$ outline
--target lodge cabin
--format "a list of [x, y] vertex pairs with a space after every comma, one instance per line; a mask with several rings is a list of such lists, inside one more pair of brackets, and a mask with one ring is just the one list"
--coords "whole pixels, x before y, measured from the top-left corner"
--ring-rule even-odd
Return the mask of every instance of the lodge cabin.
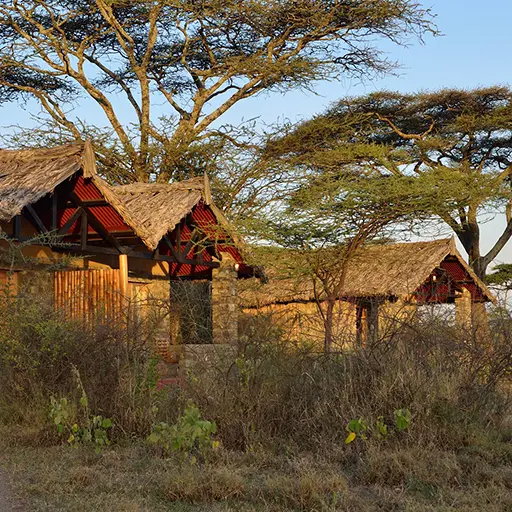
[[[188, 281], [206, 284], [202, 291], [209, 296], [212, 330], [210, 342], [229, 344], [237, 340], [237, 312], [236, 279], [252, 276], [257, 273], [246, 261], [246, 246], [232, 232], [229, 222], [213, 203], [207, 176], [199, 177], [172, 184], [138, 184], [111, 186], [98, 175], [94, 151], [90, 142], [47, 149], [0, 150], [0, 284], [9, 285], [9, 293], [18, 293], [22, 288], [51, 298], [55, 307], [69, 317], [89, 322], [124, 320], [128, 312], [150, 299], [168, 306], [172, 302], [171, 283]], [[159, 335], [159, 346], [161, 351], [179, 340], [172, 308], [163, 314]], [[13, 250], [19, 250], [21, 257], [13, 257]]]
[[[368, 245], [350, 257], [347, 264], [345, 277], [334, 306], [334, 349], [354, 345], [363, 345], [369, 341], [387, 338], [401, 326], [411, 322], [425, 306], [433, 307], [450, 304], [454, 305], [456, 322], [467, 331], [478, 326], [485, 328], [485, 303], [496, 301], [488, 288], [475, 274], [458, 251], [453, 238], [423, 242]], [[267, 284], [250, 279], [239, 285], [240, 304], [247, 316], [268, 315], [278, 323], [291, 341], [313, 341], [321, 348], [324, 338], [324, 326], [317, 306], [325, 307], [326, 297], [321, 285], [314, 286], [313, 279], [309, 276], [291, 278], [286, 271], [286, 262], [291, 255], [275, 253], [274, 266], [267, 265], [265, 271], [268, 276]]]

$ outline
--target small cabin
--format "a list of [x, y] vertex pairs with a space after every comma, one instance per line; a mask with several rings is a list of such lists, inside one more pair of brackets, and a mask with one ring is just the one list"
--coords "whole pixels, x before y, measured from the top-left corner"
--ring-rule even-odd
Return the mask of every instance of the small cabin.
[[[362, 345], [373, 339], [382, 339], [391, 334], [401, 325], [411, 321], [421, 308], [452, 304], [455, 310], [455, 319], [458, 324], [468, 329], [486, 321], [479, 316], [485, 313], [485, 303], [496, 301], [488, 288], [475, 274], [456, 248], [454, 238], [424, 242], [383, 244], [370, 244], [358, 251], [347, 260], [343, 281], [335, 298], [334, 315], [334, 347], [341, 348], [356, 343]], [[296, 341], [301, 340], [321, 344], [324, 337], [324, 327], [318, 307], [325, 308], [326, 294], [320, 283], [316, 282], [310, 274], [291, 278], [286, 270], [289, 253], [276, 254], [274, 267], [266, 266], [266, 273], [269, 279], [267, 284], [250, 280], [240, 285], [240, 299], [244, 312], [248, 315], [270, 315], [281, 327], [290, 340]], [[335, 269], [336, 265], [331, 264], [330, 268]]]
[[[47, 149], [0, 150], [0, 279], [13, 295], [26, 289], [51, 299], [55, 308], [68, 317], [90, 324], [120, 322], [146, 314], [148, 303], [160, 306], [159, 348], [163, 354], [180, 339], [180, 328], [176, 320], [176, 284], [190, 283], [199, 285], [198, 297], [206, 296], [210, 309], [203, 311], [212, 333], [201, 342], [232, 344], [238, 339], [236, 280], [255, 275], [255, 270], [247, 263], [247, 250], [222, 213], [213, 203], [207, 177], [198, 177], [174, 184], [135, 184], [111, 186], [99, 176], [96, 167], [96, 156], [90, 142]], [[12, 257], [17, 249], [23, 257]]]

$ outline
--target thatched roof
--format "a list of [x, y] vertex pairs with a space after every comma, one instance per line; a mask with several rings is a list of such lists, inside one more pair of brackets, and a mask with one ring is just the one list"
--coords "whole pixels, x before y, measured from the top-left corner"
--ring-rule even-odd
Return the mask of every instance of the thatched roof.
[[211, 205], [211, 197], [207, 177], [197, 177], [184, 181], [170, 184], [140, 183], [118, 186], [112, 188], [123, 209], [127, 211], [137, 226], [136, 232], [144, 241], [148, 247], [154, 250], [166, 233], [173, 231], [177, 224], [190, 213], [195, 206], [202, 200], [207, 204]]
[[25, 206], [35, 203], [44, 196], [52, 191], [61, 183], [83, 168], [85, 173], [91, 174], [95, 172], [94, 159], [90, 158], [91, 149], [89, 144], [77, 144], [48, 149], [18, 150], [0, 150], [0, 220], [8, 221], [20, 213]]
[[151, 184], [139, 183], [122, 186], [112, 187], [97, 175], [95, 153], [89, 141], [82, 144], [66, 145], [49, 149], [42, 148], [22, 150], [0, 150], [0, 221], [7, 221], [20, 214], [25, 206], [33, 204], [46, 195], [53, 192], [56, 187], [79, 171], [83, 170], [84, 176], [91, 179], [111, 206], [122, 216], [125, 221], [144, 242], [149, 249], [154, 250], [164, 235], [173, 229], [202, 200], [209, 205], [220, 223], [227, 223], [221, 212], [211, 203], [211, 194], [207, 178], [196, 178], [173, 184]]
[[49, 149], [43, 148], [20, 150], [0, 150], [0, 221], [9, 221], [15, 216], [21, 214], [24, 207], [33, 204], [46, 195], [53, 192], [56, 187], [79, 171], [83, 172], [84, 177], [91, 179], [110, 205], [120, 214], [128, 225], [138, 234], [144, 229], [133, 217], [107, 183], [97, 175], [96, 158], [91, 142], [87, 141], [85, 143], [65, 145]]
[[[453, 238], [426, 242], [402, 243], [383, 245], [371, 245], [362, 249], [349, 260], [344, 283], [340, 296], [347, 298], [380, 297], [407, 297], [414, 293], [442, 263], [449, 256], [455, 258], [463, 267], [486, 300], [494, 300], [493, 296], [486, 286], [476, 275], [457, 250]], [[292, 278], [286, 268], [289, 255], [283, 254], [275, 259], [276, 263], [273, 268], [267, 265], [266, 270], [269, 280], [268, 285], [255, 282], [241, 284], [241, 303], [247, 307], [258, 307], [278, 303], [307, 302], [315, 299], [311, 277], [298, 277]]]

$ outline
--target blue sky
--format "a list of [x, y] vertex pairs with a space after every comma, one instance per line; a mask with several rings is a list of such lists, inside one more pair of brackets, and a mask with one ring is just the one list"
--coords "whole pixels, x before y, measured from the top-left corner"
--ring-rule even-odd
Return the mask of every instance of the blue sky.
[[[390, 76], [364, 84], [348, 80], [342, 83], [320, 83], [316, 88], [317, 95], [300, 92], [295, 92], [284, 95], [261, 96], [238, 105], [225, 116], [224, 120], [236, 123], [243, 117], [261, 116], [264, 121], [271, 123], [280, 117], [296, 121], [322, 111], [333, 101], [343, 96], [364, 94], [383, 89], [396, 90], [404, 92], [438, 89], [446, 87], [471, 88], [492, 85], [512, 85], [512, 64], [511, 60], [512, 34], [510, 23], [512, 19], [512, 2], [505, 0], [488, 0], [484, 2], [473, 0], [439, 0], [423, 3], [436, 13], [438, 27], [444, 35], [436, 38], [428, 37], [423, 46], [413, 39], [409, 48], [402, 48], [390, 45], [385, 46], [389, 56], [401, 64], [400, 77]], [[497, 218], [483, 226], [482, 237], [482, 250], [488, 250], [501, 233], [505, 225], [505, 218]], [[509, 242], [496, 261], [512, 262], [512, 242]]]
[[505, 0], [488, 0], [484, 3], [474, 0], [439, 0], [435, 2], [424, 2], [424, 6], [430, 6], [437, 15], [437, 24], [444, 35], [440, 37], [427, 37], [423, 46], [413, 39], [409, 48], [402, 48], [390, 44], [384, 45], [391, 59], [399, 62], [401, 66], [400, 77], [390, 76], [363, 84], [350, 80], [340, 83], [319, 83], [316, 88], [317, 96], [307, 93], [297, 92], [280, 95], [264, 96], [241, 103], [227, 113], [224, 119], [233, 122], [239, 121], [241, 117], [259, 115], [272, 122], [279, 115], [295, 120], [322, 110], [337, 98], [347, 95], [359, 95], [382, 89], [400, 90], [404, 92], [447, 87], [458, 87], [471, 88], [479, 86], [502, 84], [512, 84], [512, 66], [507, 65], [510, 61], [510, 49], [512, 45], [512, 31], [510, 24], [512, 17], [512, 3]]
[[[315, 94], [296, 91], [285, 94], [266, 94], [240, 103], [224, 115], [222, 122], [238, 124], [244, 119], [259, 117], [264, 123], [272, 123], [280, 119], [301, 120], [325, 109], [330, 103], [343, 96], [364, 94], [379, 89], [397, 90], [401, 92], [437, 89], [444, 87], [461, 87], [468, 88], [498, 84], [507, 85], [512, 84], [512, 67], [510, 63], [510, 49], [512, 45], [512, 30], [509, 23], [512, 18], [512, 2], [504, 0], [488, 0], [484, 2], [473, 0], [438, 0], [423, 3], [437, 13], [437, 23], [444, 36], [435, 38], [428, 37], [423, 45], [412, 39], [410, 47], [404, 48], [388, 45], [384, 47], [389, 53], [389, 57], [401, 63], [400, 77], [390, 76], [363, 84], [349, 80], [332, 83], [317, 83]], [[31, 103], [25, 111], [20, 111], [19, 107], [7, 106], [0, 108], [0, 127], [16, 123], [27, 125], [34, 107]], [[504, 219], [496, 219], [485, 225], [483, 232], [483, 250], [487, 249], [498, 236], [504, 224]], [[104, 123], [101, 115], [90, 111], [86, 105], [77, 109], [77, 114], [92, 123]], [[510, 241], [498, 260], [512, 262], [512, 245]]]

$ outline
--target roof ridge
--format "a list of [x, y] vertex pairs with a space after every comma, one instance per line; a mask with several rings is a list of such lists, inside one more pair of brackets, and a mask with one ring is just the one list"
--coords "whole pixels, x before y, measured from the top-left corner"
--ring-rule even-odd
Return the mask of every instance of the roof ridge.
[[423, 241], [407, 242], [392, 242], [380, 244], [378, 243], [371, 243], [363, 247], [363, 249], [376, 248], [394, 247], [401, 246], [408, 246], [424, 244], [435, 245], [440, 245], [444, 244], [448, 245], [452, 242], [452, 238], [441, 238], [443, 239], [427, 240]]
[[57, 146], [49, 148], [37, 148], [15, 149], [0, 149], [0, 160], [50, 160], [75, 155], [81, 153], [84, 148], [84, 144], [80, 143], [78, 144], [69, 144]]

